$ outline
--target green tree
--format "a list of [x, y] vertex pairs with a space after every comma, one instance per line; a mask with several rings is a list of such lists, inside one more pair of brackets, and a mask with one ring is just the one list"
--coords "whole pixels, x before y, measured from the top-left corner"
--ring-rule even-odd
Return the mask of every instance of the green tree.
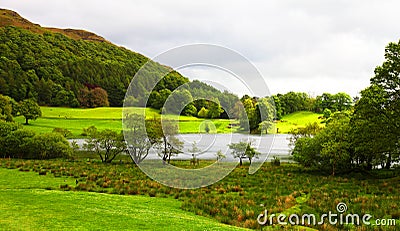
[[154, 144], [158, 150], [158, 154], [162, 157], [163, 163], [170, 162], [171, 157], [182, 152], [183, 144], [176, 136], [178, 132], [178, 127], [175, 121], [169, 120], [164, 120], [157, 118], [153, 118], [153, 119], [146, 121], [146, 128], [148, 136], [152, 144]]
[[13, 116], [16, 116], [17, 112], [17, 105], [15, 101], [11, 98], [7, 96], [0, 95], [0, 119], [3, 120], [10, 122], [14, 121], [13, 120]]
[[21, 101], [18, 108], [19, 113], [25, 117], [25, 124], [27, 125], [29, 124], [29, 120], [35, 120], [42, 115], [42, 113], [39, 105], [32, 99], [28, 99]]
[[330, 109], [326, 108], [323, 110], [323, 116], [325, 119], [329, 119], [332, 114], [332, 111]]
[[333, 104], [331, 109], [332, 109], [335, 111], [344, 111], [349, 110], [352, 106], [353, 102], [351, 97], [348, 94], [341, 92], [338, 93], [332, 96], [332, 98]]
[[177, 90], [171, 93], [171, 94], [165, 103], [163, 110], [168, 113], [175, 114], [183, 114], [185, 107], [193, 101], [193, 99], [191, 94], [188, 90], [184, 89], [182, 90]]
[[370, 171], [374, 165], [381, 164], [387, 168], [390, 168], [393, 157], [394, 159], [398, 154], [398, 139], [393, 123], [394, 123], [391, 112], [384, 108], [387, 101], [384, 91], [381, 86], [372, 85], [361, 92], [361, 99], [357, 102], [351, 123], [353, 132], [353, 144], [355, 151], [355, 162], [360, 166]]
[[129, 152], [131, 158], [134, 163], [139, 164], [148, 156], [150, 149], [152, 145], [151, 139], [147, 136], [145, 123], [145, 116], [137, 114], [129, 114], [125, 116], [124, 125], [126, 125], [125, 135], [125, 139], [127, 143]]
[[226, 158], [226, 155], [220, 150], [218, 150], [216, 154], [215, 154], [218, 162], [219, 161], [220, 161]]
[[86, 141], [84, 147], [86, 150], [94, 152], [98, 154], [100, 158], [103, 163], [110, 163], [120, 154], [126, 151], [126, 144], [124, 140], [124, 137], [122, 133], [118, 134], [118, 133], [109, 129], [104, 130], [90, 134], [90, 137]]
[[209, 102], [207, 117], [212, 119], [217, 118], [219, 118], [221, 114], [223, 111], [222, 106], [221, 108], [220, 101], [219, 102], [218, 98], [215, 98], [210, 101]]
[[393, 158], [398, 158], [400, 147], [399, 143], [400, 137], [400, 67], [400, 41], [396, 43], [393, 42], [388, 44], [385, 50], [385, 60], [383, 64], [375, 69], [375, 75], [371, 80], [371, 84], [379, 87], [383, 90], [377, 94], [381, 100], [382, 120], [385, 121], [387, 126], [383, 126], [382, 129], [388, 138], [386, 140], [391, 140], [391, 142], [385, 142], [389, 147], [386, 167], [389, 168]]
[[[294, 140], [295, 146], [292, 152], [293, 159], [306, 167], [314, 167], [321, 170], [329, 172], [333, 175], [339, 172], [348, 171], [352, 166], [352, 155], [351, 140], [350, 119], [345, 113], [338, 113], [333, 116], [331, 121], [327, 124], [325, 128], [319, 132], [314, 132], [315, 130], [310, 127], [311, 132], [307, 131], [308, 134], [299, 136]], [[315, 133], [315, 135], [310, 134]]]
[[198, 117], [201, 118], [207, 118], [208, 112], [208, 110], [204, 107], [202, 107], [200, 111], [198, 113]]
[[238, 143], [233, 143], [228, 145], [228, 146], [231, 150], [231, 153], [234, 158], [238, 158], [240, 163], [240, 166], [242, 166], [243, 157], [244, 158], [248, 158], [251, 165], [253, 158], [259, 158], [257, 157], [261, 154], [255, 150], [251, 145], [251, 142], [241, 141]]

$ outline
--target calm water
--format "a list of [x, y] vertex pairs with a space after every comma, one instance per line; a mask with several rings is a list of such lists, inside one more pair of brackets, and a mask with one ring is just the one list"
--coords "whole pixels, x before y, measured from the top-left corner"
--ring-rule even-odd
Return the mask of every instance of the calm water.
[[[290, 152], [291, 148], [289, 145], [289, 135], [285, 134], [271, 135], [266, 135], [260, 136], [239, 134], [233, 133], [235, 134], [182, 134], [177, 136], [184, 144], [183, 153], [173, 157], [173, 159], [188, 159], [192, 158], [192, 153], [188, 151], [193, 148], [192, 147], [193, 142], [196, 141], [199, 152], [195, 153], [196, 157], [200, 159], [216, 159], [215, 155], [220, 149], [226, 156], [226, 161], [238, 161], [233, 158], [227, 145], [231, 143], [236, 143], [242, 141], [251, 141], [253, 145], [261, 154], [259, 160], [263, 160], [265, 159], [270, 160], [275, 156], [280, 158], [285, 161], [290, 157]], [[160, 159], [156, 153], [153, 149], [147, 158], [156, 159]], [[81, 147], [84, 142], [84, 139], [77, 139], [75, 140]]]

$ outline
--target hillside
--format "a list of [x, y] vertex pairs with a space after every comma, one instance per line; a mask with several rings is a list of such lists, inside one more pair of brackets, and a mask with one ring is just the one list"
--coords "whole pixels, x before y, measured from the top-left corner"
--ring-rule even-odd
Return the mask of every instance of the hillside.
[[[138, 70], [147, 62], [145, 74], [135, 79], [133, 86], [129, 90], [131, 96], [128, 101], [129, 105], [142, 107], [147, 106], [160, 109], [168, 97], [175, 89], [184, 84], [189, 84], [184, 88], [191, 91], [189, 98], [218, 98], [224, 108], [232, 108], [239, 98], [235, 95], [223, 93], [212, 87], [198, 81], [191, 82], [179, 73], [164, 65], [151, 61], [143, 55], [115, 45], [93, 33], [82, 30], [50, 28], [46, 28], [21, 17], [18, 13], [8, 10], [0, 9], [0, 94], [9, 96], [18, 101], [28, 98], [34, 98], [40, 105], [53, 106], [80, 107], [91, 107], [106, 106], [119, 107], [123, 105], [127, 89]], [[189, 108], [192, 115], [197, 115], [197, 111], [207, 104], [203, 102], [198, 102]]]
[[52, 32], [64, 34], [70, 38], [77, 40], [81, 39], [90, 41], [107, 42], [104, 38], [91, 32], [89, 32], [84, 30], [68, 29], [48, 28], [42, 27], [38, 24], [33, 23], [26, 19], [22, 17], [17, 13], [13, 11], [5, 9], [0, 9], [0, 27], [13, 26], [25, 29], [35, 33], [42, 34], [46, 32]]

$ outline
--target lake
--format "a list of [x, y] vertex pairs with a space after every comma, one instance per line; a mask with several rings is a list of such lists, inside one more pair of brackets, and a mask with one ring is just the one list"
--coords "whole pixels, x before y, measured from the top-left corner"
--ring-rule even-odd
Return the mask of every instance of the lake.
[[[227, 145], [231, 143], [236, 143], [242, 141], [251, 141], [256, 150], [262, 154], [258, 160], [261, 161], [273, 159], [273, 156], [279, 157], [283, 161], [287, 162], [290, 156], [290, 152], [291, 148], [289, 144], [289, 139], [290, 135], [285, 134], [257, 135], [250, 135], [235, 133], [229, 134], [180, 134], [176, 136], [184, 142], [183, 153], [171, 158], [174, 159], [188, 159], [192, 158], [192, 153], [188, 152], [192, 147], [193, 142], [195, 141], [200, 151], [195, 154], [198, 159], [216, 159], [215, 155], [220, 149], [226, 156], [226, 161], [236, 161], [238, 160], [233, 158]], [[147, 158], [152, 159], [159, 159], [160, 157], [156, 154], [155, 150], [151, 150], [151, 152]], [[69, 142], [76, 141], [81, 148], [85, 139], [74, 139]]]

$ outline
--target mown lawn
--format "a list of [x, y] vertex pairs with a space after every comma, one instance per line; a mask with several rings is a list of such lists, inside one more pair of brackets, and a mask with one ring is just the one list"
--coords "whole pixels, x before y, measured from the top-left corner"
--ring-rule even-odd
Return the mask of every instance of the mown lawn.
[[302, 112], [297, 112], [283, 116], [281, 120], [276, 123], [276, 128], [280, 129], [279, 130], [279, 133], [285, 134], [289, 133], [291, 129], [295, 129], [299, 127], [305, 127], [307, 124], [316, 122], [320, 123], [320, 126], [324, 126], [323, 121], [322, 119], [318, 119], [318, 117], [322, 116], [322, 114], [315, 113], [307, 111], [300, 111]]
[[181, 202], [173, 199], [142, 196], [128, 196], [87, 192], [59, 191], [60, 185], [75, 185], [75, 179], [71, 178], [48, 176], [40, 176], [36, 173], [0, 168], [0, 209], [1, 213], [0, 220], [1, 230], [240, 230], [240, 228], [230, 226], [219, 223], [214, 220], [193, 214], [180, 209]]

